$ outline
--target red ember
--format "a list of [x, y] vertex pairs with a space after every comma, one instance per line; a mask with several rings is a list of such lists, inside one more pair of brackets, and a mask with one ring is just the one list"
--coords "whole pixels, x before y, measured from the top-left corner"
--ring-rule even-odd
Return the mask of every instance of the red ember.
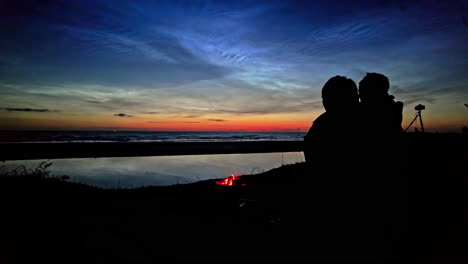
[[216, 184], [221, 185], [228, 186], [232, 186], [234, 185], [234, 181], [240, 177], [240, 175], [232, 175], [222, 180], [218, 181], [216, 181]]

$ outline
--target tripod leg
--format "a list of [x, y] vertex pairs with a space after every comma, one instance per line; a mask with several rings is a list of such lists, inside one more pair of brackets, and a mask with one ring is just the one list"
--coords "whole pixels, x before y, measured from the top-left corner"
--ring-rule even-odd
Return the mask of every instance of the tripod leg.
[[422, 133], [424, 133], [424, 128], [421, 114], [419, 111], [419, 117], [421, 128]]
[[415, 116], [415, 117], [409, 125], [405, 130], [405, 133], [407, 131], [416, 120], [418, 117], [418, 115]]

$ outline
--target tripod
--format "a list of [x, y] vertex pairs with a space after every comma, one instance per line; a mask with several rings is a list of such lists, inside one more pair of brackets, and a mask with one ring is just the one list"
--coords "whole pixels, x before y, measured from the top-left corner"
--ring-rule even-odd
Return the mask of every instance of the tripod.
[[422, 133], [424, 132], [424, 128], [421, 114], [421, 110], [417, 110], [416, 116], [415, 117], [406, 129], [405, 132], [411, 127], [411, 126], [418, 118], [419, 117], [421, 127], [421, 131]]

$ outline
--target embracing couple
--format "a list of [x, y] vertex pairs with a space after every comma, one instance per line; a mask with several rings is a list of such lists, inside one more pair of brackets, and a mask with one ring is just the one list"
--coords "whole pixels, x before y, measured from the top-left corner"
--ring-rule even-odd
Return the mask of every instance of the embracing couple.
[[372, 157], [377, 152], [387, 151], [381, 147], [392, 147], [403, 132], [401, 127], [403, 103], [398, 101], [394, 101], [394, 96], [389, 94], [390, 83], [387, 77], [378, 73], [368, 73], [359, 83], [359, 89], [354, 81], [343, 76], [335, 76], [328, 80], [322, 88], [322, 102], [326, 112], [320, 115], [314, 122], [304, 139], [305, 145], [304, 155], [307, 163], [319, 166], [329, 163], [340, 166], [336, 162], [348, 163], [347, 161], [357, 162], [355, 155]]
[[303, 200], [310, 205], [309, 210], [313, 212], [314, 217], [300, 216], [323, 230], [321, 238], [336, 237], [349, 239], [347, 245], [362, 243], [362, 248], [375, 248], [394, 248], [388, 245], [400, 239], [405, 230], [405, 166], [404, 133], [401, 127], [403, 103], [394, 100], [394, 96], [389, 94], [389, 79], [380, 73], [368, 73], [357, 86], [353, 80], [342, 76], [331, 77], [322, 88], [322, 100], [325, 112], [316, 119], [304, 139], [304, 152], [308, 169], [307, 176], [300, 183], [305, 186], [303, 192], [307, 196]]
[[326, 112], [317, 117], [304, 139], [304, 152], [306, 160], [307, 176], [302, 178], [298, 187], [298, 200], [306, 204], [299, 208], [307, 208], [303, 215], [300, 210], [296, 219], [302, 219], [313, 227], [314, 235], [321, 241], [332, 239], [331, 243], [342, 240], [343, 246], [357, 252], [359, 248], [378, 254], [387, 254], [381, 251], [394, 250], [400, 247], [399, 242], [404, 236], [406, 223], [405, 204], [406, 190], [404, 133], [401, 127], [403, 103], [394, 100], [393, 96], [389, 94], [390, 83], [387, 77], [378, 73], [368, 73], [357, 86], [353, 80], [342, 76], [331, 77], [322, 88], [322, 102]]

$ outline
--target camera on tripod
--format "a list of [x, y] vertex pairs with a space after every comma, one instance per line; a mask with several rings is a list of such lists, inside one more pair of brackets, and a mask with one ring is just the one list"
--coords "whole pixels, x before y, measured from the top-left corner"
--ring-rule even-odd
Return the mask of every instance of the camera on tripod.
[[[412, 126], [415, 121], [419, 118], [421, 130], [422, 133], [424, 133], [424, 127], [421, 114], [421, 111], [425, 109], [425, 106], [421, 104], [419, 104], [414, 108], [417, 112], [415, 117], [406, 129], [405, 132]], [[415, 131], [418, 132], [417, 126], [416, 128], [415, 126]]]
[[425, 110], [425, 106], [421, 104], [417, 104], [419, 105], [415, 106], [415, 110], [418, 111]]

